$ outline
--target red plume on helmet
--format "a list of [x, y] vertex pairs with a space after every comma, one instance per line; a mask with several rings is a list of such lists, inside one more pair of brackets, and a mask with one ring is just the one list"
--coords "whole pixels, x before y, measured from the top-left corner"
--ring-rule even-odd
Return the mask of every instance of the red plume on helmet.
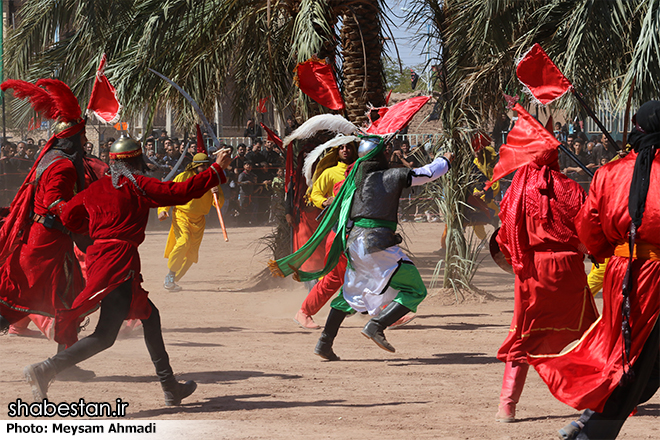
[[14, 90], [15, 97], [29, 100], [34, 110], [47, 118], [57, 120], [57, 124], [53, 128], [56, 138], [64, 138], [72, 136], [84, 130], [85, 122], [81, 117], [82, 112], [77, 99], [68, 86], [61, 81], [54, 79], [40, 79], [34, 84], [20, 80], [8, 80], [0, 84], [0, 89], [4, 91], [10, 88]]
[[76, 122], [80, 120], [82, 112], [77, 99], [68, 86], [60, 80], [52, 79], [41, 79], [37, 81], [36, 85], [45, 88], [51, 95], [56, 111], [57, 119], [63, 122]]
[[82, 113], [77, 99], [68, 86], [61, 81], [53, 79], [41, 79], [35, 84], [20, 80], [6, 80], [0, 86], [3, 92], [9, 89], [14, 89], [14, 96], [20, 99], [28, 99], [35, 111], [50, 119], [54, 119], [64, 122], [69, 122], [74, 123], [79, 121]]
[[0, 90], [5, 91], [8, 89], [13, 89], [16, 98], [29, 100], [34, 110], [49, 119], [57, 119], [57, 108], [54, 103], [53, 97], [45, 90], [32, 83], [20, 80], [5, 80], [0, 86]]

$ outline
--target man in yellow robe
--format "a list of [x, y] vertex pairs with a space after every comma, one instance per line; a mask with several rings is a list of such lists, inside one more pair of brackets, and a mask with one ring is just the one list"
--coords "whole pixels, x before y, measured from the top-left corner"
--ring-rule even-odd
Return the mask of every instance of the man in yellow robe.
[[[173, 206], [172, 211], [172, 222], [165, 250], [164, 257], [168, 259], [168, 267], [169, 271], [165, 278], [164, 289], [171, 291], [179, 291], [183, 289], [175, 282], [180, 280], [192, 265], [198, 261], [198, 253], [204, 233], [206, 221], [205, 217], [215, 203], [213, 199], [213, 193], [217, 194], [220, 208], [224, 202], [224, 196], [221, 188], [217, 185], [200, 198], [192, 200], [185, 205]], [[182, 182], [207, 169], [210, 161], [207, 155], [203, 153], [196, 153], [191, 163], [187, 165], [185, 171], [177, 175], [172, 181], [176, 182]], [[158, 211], [158, 217], [161, 222], [169, 217], [169, 207], [160, 207]]]
[[[494, 167], [497, 162], [498, 156], [494, 148], [490, 146], [485, 146], [475, 153], [474, 164], [485, 178], [488, 181], [492, 180]], [[496, 222], [499, 214], [499, 206], [496, 200], [499, 196], [500, 192], [500, 181], [492, 182], [489, 192], [478, 187], [473, 189], [473, 195], [481, 199], [486, 205], [490, 209], [495, 212], [493, 218]], [[475, 235], [482, 241], [487, 235], [483, 223], [476, 222], [472, 225]]]

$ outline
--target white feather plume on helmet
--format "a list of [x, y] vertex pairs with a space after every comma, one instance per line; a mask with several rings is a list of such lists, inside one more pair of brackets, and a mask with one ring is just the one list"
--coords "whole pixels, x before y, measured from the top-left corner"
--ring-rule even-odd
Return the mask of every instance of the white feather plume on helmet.
[[[320, 174], [327, 166], [316, 166], [316, 172], [313, 172], [313, 167], [317, 160], [323, 156], [328, 149], [334, 148], [352, 142], [361, 140], [357, 136], [340, 134], [324, 143], [318, 146], [308, 154], [304, 161], [303, 168], [303, 174], [305, 177], [308, 187], [311, 187], [313, 183]], [[337, 159], [335, 156], [334, 163], [329, 166], [332, 166], [336, 165]]]
[[313, 117], [307, 120], [282, 141], [285, 147], [295, 140], [310, 138], [320, 131], [328, 131], [347, 135], [355, 133], [359, 131], [358, 127], [339, 115], [329, 114], [321, 114]]

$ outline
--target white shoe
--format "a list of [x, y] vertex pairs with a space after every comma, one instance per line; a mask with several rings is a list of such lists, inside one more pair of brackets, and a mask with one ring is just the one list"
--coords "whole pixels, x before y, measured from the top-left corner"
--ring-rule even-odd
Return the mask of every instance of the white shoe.
[[180, 286], [174, 282], [174, 274], [170, 274], [168, 273], [165, 278], [164, 283], [164, 288], [169, 291], [175, 292], [180, 291], [182, 290], [181, 286]]

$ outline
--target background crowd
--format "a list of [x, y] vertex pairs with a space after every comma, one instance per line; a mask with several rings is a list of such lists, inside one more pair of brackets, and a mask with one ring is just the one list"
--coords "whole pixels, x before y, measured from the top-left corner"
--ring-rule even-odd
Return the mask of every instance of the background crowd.
[[[244, 129], [244, 142], [234, 147], [221, 142], [221, 148], [231, 148], [232, 160], [228, 175], [228, 183], [222, 186], [226, 201], [223, 207], [223, 214], [230, 225], [239, 226], [262, 225], [275, 222], [278, 213], [283, 212], [285, 156], [278, 146], [262, 136], [262, 128], [249, 118]], [[198, 149], [196, 138], [187, 137], [182, 140], [169, 136], [165, 130], [154, 131], [143, 143], [148, 170], [148, 174], [161, 180], [170, 179], [183, 171]], [[27, 138], [16, 143], [4, 141], [0, 149], [0, 206], [8, 206], [47, 140]], [[563, 124], [557, 121], [554, 125], [554, 136], [574, 153], [587, 168], [593, 171], [623, 152], [621, 143], [611, 146], [605, 136], [595, 135], [588, 136], [581, 128], [581, 123]], [[406, 136], [399, 136], [389, 145], [386, 153], [391, 167], [402, 167], [415, 168], [431, 161], [433, 144], [430, 138], [423, 144], [411, 146]], [[402, 194], [401, 213], [402, 221], [438, 221], [433, 204], [419, 197], [422, 191], [408, 189]], [[506, 137], [514, 122], [505, 114], [497, 118], [491, 133], [493, 141], [491, 148], [494, 156], [490, 168], [496, 163], [500, 145], [506, 142]], [[588, 191], [590, 177], [565, 154], [561, 151], [559, 161], [562, 172], [579, 183]], [[108, 152], [115, 138], [107, 138], [95, 149], [91, 142], [84, 144], [87, 154], [108, 163]], [[289, 135], [298, 125], [294, 118], [287, 118], [284, 135]], [[216, 150], [210, 138], [204, 134], [204, 141], [210, 154]], [[502, 182], [501, 198], [506, 190], [506, 182]], [[475, 174], [480, 171], [475, 166]]]

